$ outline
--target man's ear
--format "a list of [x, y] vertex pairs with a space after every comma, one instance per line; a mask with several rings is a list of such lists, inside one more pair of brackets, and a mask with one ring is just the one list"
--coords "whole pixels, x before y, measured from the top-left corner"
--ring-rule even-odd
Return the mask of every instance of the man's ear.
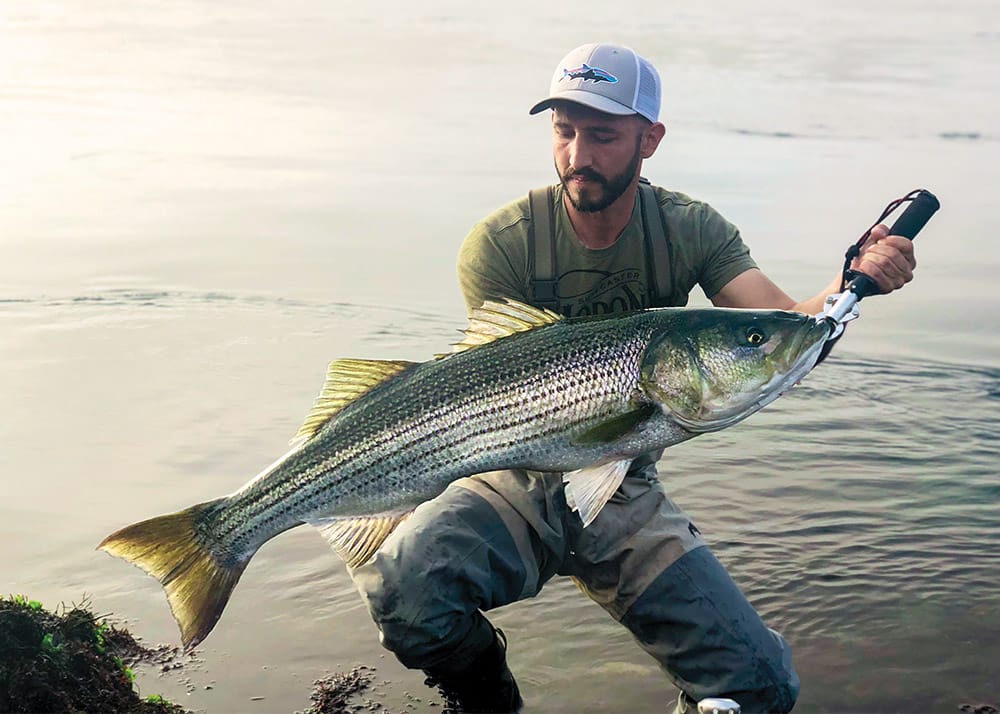
[[641, 144], [641, 156], [644, 160], [650, 158], [655, 152], [661, 141], [665, 135], [665, 125], [659, 122], [656, 122], [649, 125], [644, 131]]

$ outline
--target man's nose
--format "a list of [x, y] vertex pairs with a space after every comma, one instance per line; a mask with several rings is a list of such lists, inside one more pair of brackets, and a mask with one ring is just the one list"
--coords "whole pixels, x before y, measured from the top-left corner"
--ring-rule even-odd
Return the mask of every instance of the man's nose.
[[575, 169], [587, 168], [591, 166], [592, 158], [592, 154], [586, 141], [578, 136], [571, 142], [569, 154], [570, 165]]

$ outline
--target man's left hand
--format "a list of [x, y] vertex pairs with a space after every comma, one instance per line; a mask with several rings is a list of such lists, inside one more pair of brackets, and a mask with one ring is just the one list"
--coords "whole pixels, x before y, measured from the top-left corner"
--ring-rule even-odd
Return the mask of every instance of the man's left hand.
[[852, 269], [865, 274], [874, 279], [883, 294], [891, 292], [902, 287], [913, 279], [913, 271], [916, 266], [913, 242], [905, 237], [889, 235], [889, 229], [884, 225], [880, 224], [871, 230], [870, 236], [861, 249], [860, 255], [852, 262]]

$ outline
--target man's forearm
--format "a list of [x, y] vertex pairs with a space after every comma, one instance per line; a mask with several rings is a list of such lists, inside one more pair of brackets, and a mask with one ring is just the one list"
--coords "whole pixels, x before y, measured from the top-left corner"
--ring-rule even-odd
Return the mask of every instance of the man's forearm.
[[826, 298], [829, 295], [840, 292], [841, 277], [838, 275], [820, 292], [812, 297], [795, 304], [791, 309], [811, 315], [815, 315], [819, 313], [823, 310]]

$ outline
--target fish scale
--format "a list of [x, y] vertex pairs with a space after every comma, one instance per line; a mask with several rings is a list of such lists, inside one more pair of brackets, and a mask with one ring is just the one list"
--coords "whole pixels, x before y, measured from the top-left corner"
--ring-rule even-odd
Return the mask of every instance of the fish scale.
[[[240, 493], [219, 517], [220, 527], [233, 541], [223, 546], [236, 551], [253, 551], [260, 545], [246, 537], [251, 534], [266, 539], [303, 522], [303, 512], [318, 518], [338, 510], [351, 513], [341, 505], [368, 494], [377, 494], [365, 505], [387, 511], [412, 501], [411, 494], [424, 501], [461, 473], [474, 473], [481, 469], [476, 456], [485, 452], [508, 455], [508, 459], [490, 465], [489, 470], [518, 467], [569, 470], [588, 463], [577, 451], [572, 459], [557, 453], [565, 438], [552, 445], [544, 443], [553, 434], [562, 434], [568, 425], [586, 426], [590, 421], [601, 420], [628, 401], [638, 386], [638, 359], [649, 335], [632, 335], [631, 346], [623, 351], [621, 334], [629, 328], [622, 326], [591, 337], [591, 345], [576, 345], [583, 325], [558, 324], [561, 334], [542, 342], [535, 331], [445, 358], [430, 379], [412, 374], [412, 383], [392, 382], [384, 385], [360, 408], [348, 408], [333, 418], [316, 439], [245, 493]], [[544, 357], [543, 368], [529, 373], [519, 368], [498, 371], [496, 364], [505, 360], [488, 349], [522, 353], [526, 362]], [[283, 520], [269, 516], [275, 504], [284, 500], [279, 486], [294, 483], [295, 496]], [[447, 443], [424, 448], [424, 453], [412, 453], [415, 446], [428, 443], [430, 423], [451, 434]], [[411, 484], [409, 493], [395, 491], [396, 498], [379, 497], [384, 491], [380, 486], [395, 475]], [[477, 437], [488, 438], [488, 447], [468, 448]], [[351, 485], [330, 498], [338, 483]], [[247, 528], [247, 524], [268, 523], [265, 529]], [[471, 395], [457, 386], [473, 384]], [[539, 456], [557, 457], [546, 464]], [[443, 454], [458, 452], [450, 461]], [[311, 504], [325, 502], [321, 511]], [[525, 401], [537, 408], [524, 410]], [[394, 451], [386, 451], [387, 444], [395, 444]], [[337, 437], [336, 446], [327, 442]]]

